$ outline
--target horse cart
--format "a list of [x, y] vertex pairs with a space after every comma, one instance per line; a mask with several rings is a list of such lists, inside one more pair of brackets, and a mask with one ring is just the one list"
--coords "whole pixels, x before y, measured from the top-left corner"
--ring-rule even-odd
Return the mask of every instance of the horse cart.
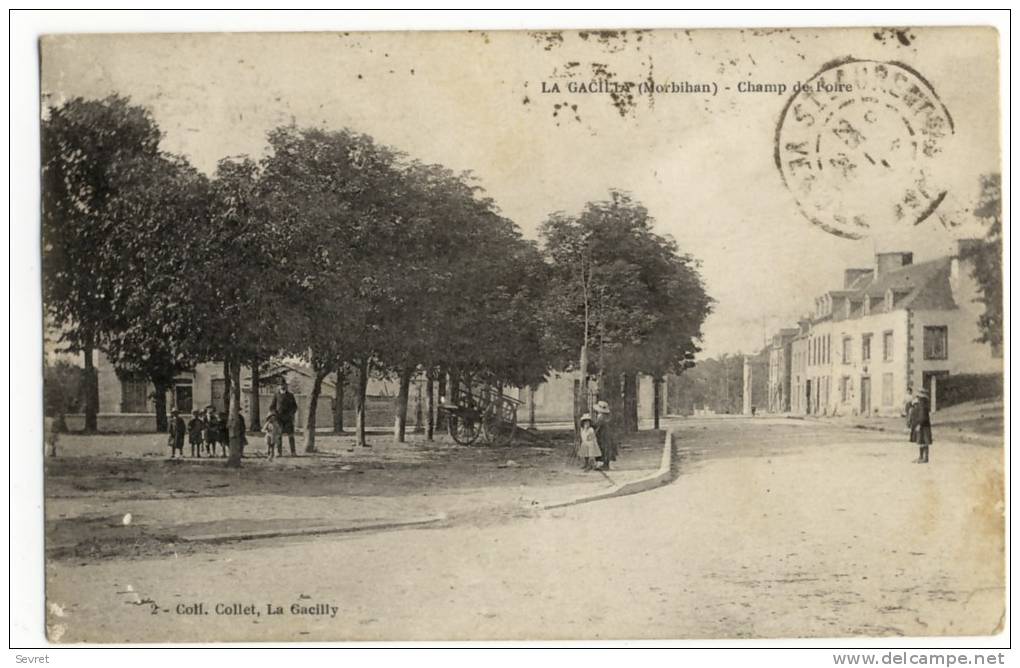
[[485, 386], [475, 392], [468, 388], [459, 388], [448, 397], [443, 399], [438, 407], [438, 411], [446, 418], [448, 432], [455, 442], [462, 445], [470, 445], [476, 443], [481, 437], [488, 445], [511, 445], [516, 431], [518, 406], [523, 402], [503, 394], [497, 389], [491, 386]]

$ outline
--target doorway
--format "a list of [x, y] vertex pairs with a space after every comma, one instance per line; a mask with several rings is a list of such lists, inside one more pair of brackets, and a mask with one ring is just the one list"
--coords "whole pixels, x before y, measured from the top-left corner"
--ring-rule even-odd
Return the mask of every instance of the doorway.
[[871, 408], [871, 378], [867, 376], [861, 377], [860, 388], [860, 412], [862, 415], [866, 415], [870, 414]]
[[210, 403], [217, 412], [225, 412], [227, 408], [225, 393], [225, 379], [212, 379], [211, 384], [211, 398]]

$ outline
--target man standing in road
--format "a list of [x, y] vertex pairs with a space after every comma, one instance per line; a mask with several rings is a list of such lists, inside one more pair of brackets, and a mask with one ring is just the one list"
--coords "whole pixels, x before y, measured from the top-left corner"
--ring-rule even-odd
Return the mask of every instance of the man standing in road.
[[[296, 451], [294, 426], [297, 409], [297, 403], [295, 397], [289, 390], [285, 379], [281, 379], [279, 388], [270, 405], [270, 411], [275, 412], [279, 420], [281, 435], [287, 434], [291, 456], [296, 456]], [[277, 455], [282, 457], [282, 437], [276, 440], [278, 449]]]

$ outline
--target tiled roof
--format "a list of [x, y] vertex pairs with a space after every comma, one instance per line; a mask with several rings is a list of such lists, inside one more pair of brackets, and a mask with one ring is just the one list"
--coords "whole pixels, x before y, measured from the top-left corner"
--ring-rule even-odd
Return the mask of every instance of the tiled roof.
[[[863, 300], [866, 295], [871, 297], [871, 313], [884, 312], [884, 300], [886, 292], [891, 289], [894, 294], [894, 309], [946, 310], [956, 308], [949, 280], [952, 257], [944, 257], [912, 265], [882, 274], [876, 278], [872, 275], [864, 276], [853, 284], [857, 289], [829, 291], [830, 294], [848, 298], [851, 302], [850, 320], [864, 316]], [[834, 315], [837, 320], [846, 319], [844, 308], [834, 308]]]
[[[952, 301], [952, 295], [948, 280], [951, 260], [948, 256], [930, 261], [909, 265], [900, 269], [883, 274], [868, 283], [862, 290], [862, 296], [865, 292], [875, 298], [883, 299], [886, 292], [890, 288], [897, 293], [910, 293], [910, 301], [914, 299], [919, 292], [928, 292], [941, 287], [945, 288], [949, 301], [940, 300], [939, 303], [949, 303], [948, 309], [956, 305]], [[945, 285], [933, 285], [943, 283]]]

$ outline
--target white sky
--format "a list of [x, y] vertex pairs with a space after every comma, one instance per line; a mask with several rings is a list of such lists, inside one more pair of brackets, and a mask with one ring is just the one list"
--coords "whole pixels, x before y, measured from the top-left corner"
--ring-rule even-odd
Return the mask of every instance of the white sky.
[[[873, 29], [760, 33], [749, 31], [658, 31], [605, 42], [564, 31], [561, 43], [525, 33], [353, 33], [58, 36], [42, 42], [42, 90], [46, 104], [73, 96], [100, 97], [117, 91], [150, 108], [165, 133], [165, 149], [187, 155], [198, 167], [210, 173], [219, 158], [241, 154], [260, 155], [268, 129], [284, 123], [360, 130], [417, 158], [473, 172], [503, 211], [531, 237], [548, 212], [575, 212], [613, 187], [631, 191], [653, 213], [659, 230], [676, 238], [682, 249], [700, 259], [708, 292], [719, 302], [704, 328], [706, 355], [761, 347], [763, 323], [769, 333], [811, 307], [813, 296], [840, 284], [844, 266], [868, 266], [874, 250], [914, 250], [916, 262], [947, 252], [953, 237], [974, 235], [973, 227], [948, 232], [934, 221], [875, 240], [847, 241], [814, 228], [801, 216], [772, 163], [774, 130], [788, 94], [659, 95], [652, 106], [645, 97], [623, 118], [605, 95], [540, 94], [541, 82], [566, 81], [567, 71], [582, 73], [576, 81], [588, 81], [597, 62], [621, 80], [644, 80], [652, 67], [656, 81], [714, 82], [735, 88], [740, 81], [791, 83], [811, 77], [827, 62], [842, 57], [902, 61], [925, 75], [952, 114], [957, 131], [945, 148], [949, 197], [941, 210], [962, 220], [977, 193], [978, 174], [999, 171], [997, 33], [988, 29], [952, 30], [912, 29], [913, 43], [904, 46], [892, 34], [876, 38]], [[576, 104], [580, 122], [567, 115], [553, 116], [554, 103]]]

